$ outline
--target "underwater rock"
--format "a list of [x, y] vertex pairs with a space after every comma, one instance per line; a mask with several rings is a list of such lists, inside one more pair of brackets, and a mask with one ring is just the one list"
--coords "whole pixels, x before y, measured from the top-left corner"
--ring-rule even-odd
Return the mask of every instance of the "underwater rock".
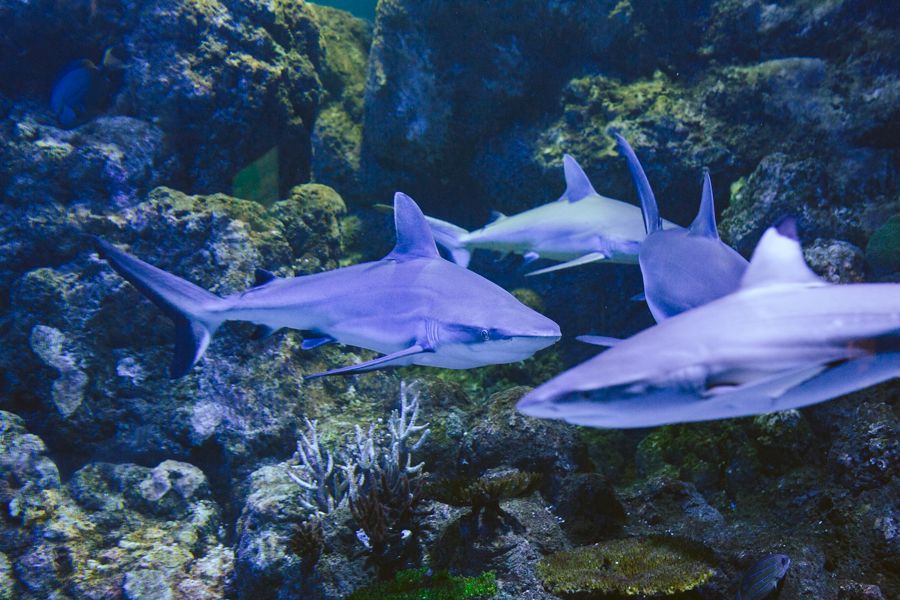
[[[97, 57], [112, 43], [118, 47], [124, 63], [124, 83], [108, 113], [134, 115], [153, 124], [170, 136], [180, 167], [178, 185], [196, 192], [228, 191], [228, 184], [237, 172], [276, 145], [279, 149], [282, 190], [309, 178], [311, 153], [310, 138], [321, 88], [317, 72], [321, 59], [318, 24], [312, 9], [305, 2], [273, 3], [258, 1], [215, 0], [200, 2], [188, 0], [158, 0], [112, 4], [72, 3], [48, 11], [42, 4], [0, 2], [0, 15], [5, 22], [16, 22], [15, 33], [2, 40], [0, 72], [4, 75], [2, 89], [14, 98], [46, 94], [56, 72], [70, 60], [84, 56]], [[52, 52], [48, 51], [47, 39], [54, 40]]]
[[319, 27], [322, 58], [319, 71], [323, 89], [323, 94], [312, 133], [312, 180], [340, 189], [343, 196], [358, 197], [364, 190], [359, 189], [357, 179], [362, 141], [363, 101], [369, 50], [372, 42], [372, 22], [354, 17], [347, 12], [320, 5], [310, 4]]
[[515, 402], [529, 390], [519, 386], [496, 393], [489, 398], [486, 413], [474, 426], [465, 438], [460, 449], [460, 460], [467, 470], [476, 473], [499, 466], [510, 466], [556, 476], [575, 469], [577, 465], [585, 460], [584, 448], [572, 427], [556, 422], [526, 417], [514, 409]]
[[[74, 473], [68, 485], [61, 487], [56, 467], [43, 453], [44, 447], [39, 438], [26, 432], [20, 418], [0, 412], [0, 455], [6, 459], [0, 463], [4, 485], [2, 497], [10, 518], [0, 525], [0, 593], [9, 590], [19, 591], [22, 598], [64, 597], [79, 600], [100, 597], [152, 598], [223, 598], [232, 569], [232, 552], [224, 544], [226, 536], [218, 505], [212, 500], [205, 476], [194, 466], [169, 460], [152, 469], [131, 464], [91, 463]], [[161, 483], [164, 478], [167, 485], [148, 486], [146, 482]], [[17, 597], [13, 592], [2, 597]]]
[[[448, 519], [444, 522], [430, 551], [431, 564], [438, 568], [446, 568], [453, 572], [474, 576], [488, 570], [496, 572], [498, 581], [506, 598], [527, 598], [542, 599], [547, 596], [538, 593], [540, 584], [534, 571], [534, 564], [541, 555], [568, 548], [569, 544], [557, 520], [537, 493], [526, 497], [506, 500], [499, 505], [506, 518], [494, 528], [474, 527], [469, 515], [464, 514], [455, 519]], [[527, 597], [528, 592], [536, 595]]]
[[804, 249], [804, 258], [812, 269], [825, 280], [834, 283], [862, 283], [865, 279], [865, 259], [862, 250], [850, 243], [838, 240], [826, 240], [818, 239]]
[[591, 544], [619, 532], [626, 521], [626, 513], [611, 484], [602, 475], [595, 473], [573, 473], [563, 477], [558, 490], [554, 492], [555, 504], [555, 513], [561, 520], [562, 527], [572, 541], [577, 544]]

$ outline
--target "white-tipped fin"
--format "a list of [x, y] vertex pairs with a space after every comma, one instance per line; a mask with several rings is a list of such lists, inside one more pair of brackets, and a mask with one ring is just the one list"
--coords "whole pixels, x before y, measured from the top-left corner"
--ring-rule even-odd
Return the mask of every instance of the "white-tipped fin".
[[700, 206], [697, 214], [689, 229], [691, 236], [707, 237], [713, 239], [719, 239], [716, 223], [714, 201], [710, 177], [708, 170], [704, 170], [703, 179], [703, 187]]
[[825, 281], [820, 278], [809, 268], [804, 259], [797, 232], [796, 220], [790, 216], [779, 220], [764, 233], [755, 249], [741, 283], [743, 289], [782, 283], [802, 283], [827, 285]]
[[566, 190], [563, 197], [570, 202], [575, 202], [588, 196], [597, 194], [585, 173], [575, 159], [570, 154], [565, 154], [563, 159], [564, 171], [566, 183]]

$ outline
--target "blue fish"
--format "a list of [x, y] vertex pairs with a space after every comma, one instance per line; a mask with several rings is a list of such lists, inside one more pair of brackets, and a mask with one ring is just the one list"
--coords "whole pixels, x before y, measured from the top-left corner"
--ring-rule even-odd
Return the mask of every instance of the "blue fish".
[[473, 272], [440, 257], [430, 229], [418, 205], [404, 193], [395, 194], [394, 213], [397, 241], [393, 251], [380, 260], [300, 277], [282, 278], [258, 270], [256, 287], [223, 298], [127, 254], [98, 239], [98, 251], [120, 275], [132, 283], [176, 323], [175, 353], [171, 369], [172, 378], [186, 374], [203, 355], [213, 334], [224, 321], [250, 321], [271, 332], [285, 327], [313, 332], [321, 337], [304, 341], [304, 350], [335, 341], [384, 353], [381, 357], [308, 377], [356, 373], [382, 368], [415, 364], [457, 369], [521, 361], [560, 339], [559, 325], [520, 303], [510, 293]]
[[62, 127], [71, 128], [88, 120], [96, 114], [108, 100], [113, 86], [112, 75], [122, 69], [122, 62], [116, 57], [111, 49], [106, 49], [100, 68], [88, 59], [80, 59], [70, 62], [59, 74], [51, 92], [50, 106]]
[[767, 555], [755, 563], [745, 574], [741, 583], [735, 600], [762, 600], [770, 596], [774, 591], [780, 587], [791, 563], [790, 559], [787, 555], [779, 554]]

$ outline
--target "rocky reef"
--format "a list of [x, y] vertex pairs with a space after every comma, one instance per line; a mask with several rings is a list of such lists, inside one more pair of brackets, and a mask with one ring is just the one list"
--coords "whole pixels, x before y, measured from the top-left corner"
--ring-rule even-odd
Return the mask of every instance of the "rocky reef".
[[[896, 381], [816, 407], [743, 419], [622, 432], [590, 430], [524, 417], [513, 406], [526, 391], [593, 351], [565, 342], [523, 363], [456, 372], [417, 367], [306, 382], [302, 376], [373, 357], [368, 351], [334, 345], [302, 351], [302, 332], [283, 331], [259, 340], [249, 324], [224, 324], [199, 366], [178, 381], [167, 378], [174, 329], [167, 318], [97, 257], [95, 235], [219, 295], [252, 287], [257, 267], [285, 276], [319, 272], [380, 256], [394, 243], [388, 217], [370, 208], [400, 188], [417, 199], [427, 213], [469, 227], [481, 226], [492, 209], [511, 213], [555, 199], [563, 191], [562, 154], [574, 154], [601, 194], [634, 202], [631, 180], [608, 131], [623, 131], [641, 158], [666, 218], [686, 225], [697, 211], [702, 167], [710, 168], [723, 238], [747, 256], [765, 227], [785, 212], [798, 215], [808, 263], [833, 282], [899, 281], [898, 125], [900, 40], [889, 3], [861, 0], [763, 2], [759, 0], [447, 1], [380, 0], [374, 24], [333, 8], [297, 1], [194, 0], [34, 2], [0, 1], [0, 297], [0, 598], [125, 599], [459, 597], [540, 600], [603, 592], [608, 597], [734, 598], [743, 573], [767, 553], [791, 556], [780, 600], [886, 598], [900, 596], [898, 385]], [[525, 280], [516, 261], [482, 252], [472, 266], [560, 324], [566, 334], [629, 335], [652, 322], [644, 305], [626, 300], [640, 290], [640, 274], [631, 266], [593, 265]], [[95, 118], [64, 128], [48, 103], [55, 79], [71, 59], [99, 60], [109, 46], [123, 62], [122, 78]]]

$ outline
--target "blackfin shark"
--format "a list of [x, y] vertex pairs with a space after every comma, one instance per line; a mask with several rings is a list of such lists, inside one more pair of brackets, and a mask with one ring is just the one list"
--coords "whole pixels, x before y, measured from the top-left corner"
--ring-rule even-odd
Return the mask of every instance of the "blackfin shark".
[[286, 327], [315, 333], [318, 337], [303, 341], [304, 350], [334, 341], [380, 352], [383, 356], [308, 377], [363, 372], [381, 368], [415, 364], [457, 369], [520, 361], [560, 339], [559, 325], [522, 304], [505, 290], [474, 273], [440, 257], [425, 218], [412, 198], [398, 192], [393, 203], [397, 240], [393, 251], [381, 260], [294, 278], [282, 278], [258, 270], [256, 287], [223, 298], [127, 254], [104, 241], [97, 240], [100, 254], [116, 271], [150, 299], [176, 323], [175, 353], [171, 368], [172, 378], [184, 375], [200, 360], [217, 328], [226, 321], [250, 321], [270, 332]]
[[644, 284], [644, 296], [654, 318], [658, 322], [731, 293], [738, 289], [748, 263], [740, 254], [720, 240], [717, 230], [713, 195], [709, 173], [705, 170], [700, 206], [695, 219], [687, 230], [679, 227], [664, 230], [655, 197], [644, 171], [633, 150], [623, 137], [614, 132], [619, 152], [626, 160], [640, 199], [647, 236], [640, 247], [638, 257]]
[[[572, 156], [566, 154], [563, 159], [566, 187], [564, 194], [557, 200], [509, 217], [498, 213], [495, 219], [484, 227], [470, 232], [449, 222], [427, 217], [437, 243], [448, 251], [456, 264], [467, 267], [473, 250], [486, 249], [523, 254], [527, 264], [542, 258], [564, 262], [527, 274], [537, 275], [599, 261], [630, 264], [637, 264], [640, 244], [646, 238], [640, 207], [599, 195], [580, 166]], [[676, 227], [671, 223], [662, 221], [661, 227]]]
[[786, 219], [769, 228], [759, 242], [738, 291], [675, 316], [622, 341], [609, 340], [610, 349], [539, 386], [521, 399], [516, 407], [525, 415], [563, 420], [574, 424], [608, 428], [632, 428], [763, 414], [823, 402], [900, 376], [900, 283], [832, 285], [820, 279], [805, 264], [793, 219]]

